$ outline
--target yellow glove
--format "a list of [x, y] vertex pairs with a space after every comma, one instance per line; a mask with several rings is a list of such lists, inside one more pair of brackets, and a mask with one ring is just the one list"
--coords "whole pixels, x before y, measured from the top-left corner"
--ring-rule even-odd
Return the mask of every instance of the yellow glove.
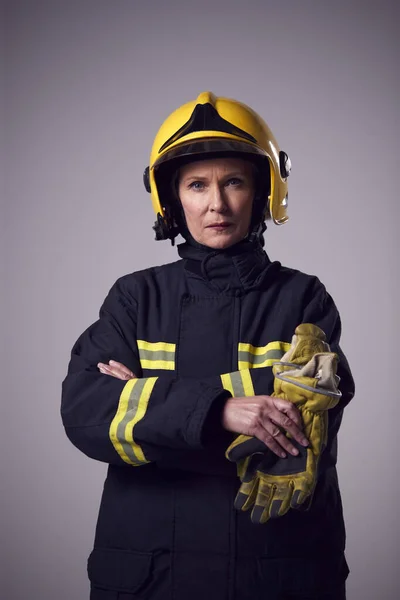
[[296, 328], [291, 347], [281, 360], [273, 365], [274, 381], [274, 396], [288, 400], [294, 403], [300, 411], [304, 425], [304, 433], [310, 443], [306, 449], [294, 440], [290, 440], [299, 450], [298, 456], [281, 459], [268, 450], [264, 443], [255, 438], [242, 435], [238, 436], [226, 451], [227, 459], [237, 462], [239, 476], [242, 483], [235, 501], [235, 507], [244, 511], [253, 507], [251, 518], [253, 522], [264, 523], [270, 518], [284, 515], [290, 508], [299, 508], [306, 500], [310, 502], [315, 488], [319, 458], [327, 441], [328, 417], [327, 411], [338, 403], [341, 396], [337, 386], [339, 382], [336, 372], [338, 358], [335, 353], [331, 353], [323, 331], [315, 325], [303, 324]]

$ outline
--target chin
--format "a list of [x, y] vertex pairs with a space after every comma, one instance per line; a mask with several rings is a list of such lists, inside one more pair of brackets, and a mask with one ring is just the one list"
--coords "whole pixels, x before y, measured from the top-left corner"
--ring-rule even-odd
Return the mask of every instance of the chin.
[[224, 249], [228, 248], [241, 241], [244, 237], [229, 235], [219, 235], [217, 236], [213, 236], [205, 241], [199, 242], [211, 248], [216, 249]]

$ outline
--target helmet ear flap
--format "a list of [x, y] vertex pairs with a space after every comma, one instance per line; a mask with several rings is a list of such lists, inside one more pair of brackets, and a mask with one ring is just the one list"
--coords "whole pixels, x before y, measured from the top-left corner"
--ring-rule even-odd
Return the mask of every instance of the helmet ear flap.
[[291, 171], [291, 161], [289, 157], [286, 152], [280, 150], [279, 154], [279, 158], [280, 174], [282, 178], [282, 179], [286, 180], [289, 175]]
[[144, 186], [147, 192], [149, 193], [151, 192], [150, 181], [149, 170], [149, 166], [147, 166], [143, 174], [143, 180]]

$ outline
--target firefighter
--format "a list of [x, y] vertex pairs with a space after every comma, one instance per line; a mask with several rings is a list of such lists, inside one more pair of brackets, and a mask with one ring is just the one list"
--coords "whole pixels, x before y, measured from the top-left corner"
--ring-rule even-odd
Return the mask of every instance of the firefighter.
[[206, 92], [176, 110], [163, 123], [155, 139], [144, 181], [156, 214], [155, 239], [174, 239], [180, 233], [186, 241], [178, 246], [179, 261], [123, 276], [113, 285], [100, 310], [99, 319], [82, 334], [73, 347], [62, 396], [62, 419], [70, 441], [90, 458], [109, 463], [88, 570], [92, 600], [290, 600], [344, 600], [348, 569], [344, 554], [345, 532], [336, 470], [337, 436], [344, 408], [355, 392], [349, 365], [339, 345], [342, 324], [336, 306], [319, 279], [270, 261], [264, 249], [265, 219], [280, 225], [287, 221], [287, 181], [291, 165], [266, 123], [251, 109], [242, 103]]

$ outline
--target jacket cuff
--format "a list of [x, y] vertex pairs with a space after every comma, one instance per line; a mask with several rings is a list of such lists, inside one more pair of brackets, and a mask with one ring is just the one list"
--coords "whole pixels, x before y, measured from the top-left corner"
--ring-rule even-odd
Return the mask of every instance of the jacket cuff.
[[218, 388], [211, 388], [207, 387], [199, 398], [188, 425], [187, 431], [190, 445], [196, 448], [201, 449], [219, 439], [227, 433], [222, 426], [222, 412], [226, 402], [231, 396], [229, 391]]

